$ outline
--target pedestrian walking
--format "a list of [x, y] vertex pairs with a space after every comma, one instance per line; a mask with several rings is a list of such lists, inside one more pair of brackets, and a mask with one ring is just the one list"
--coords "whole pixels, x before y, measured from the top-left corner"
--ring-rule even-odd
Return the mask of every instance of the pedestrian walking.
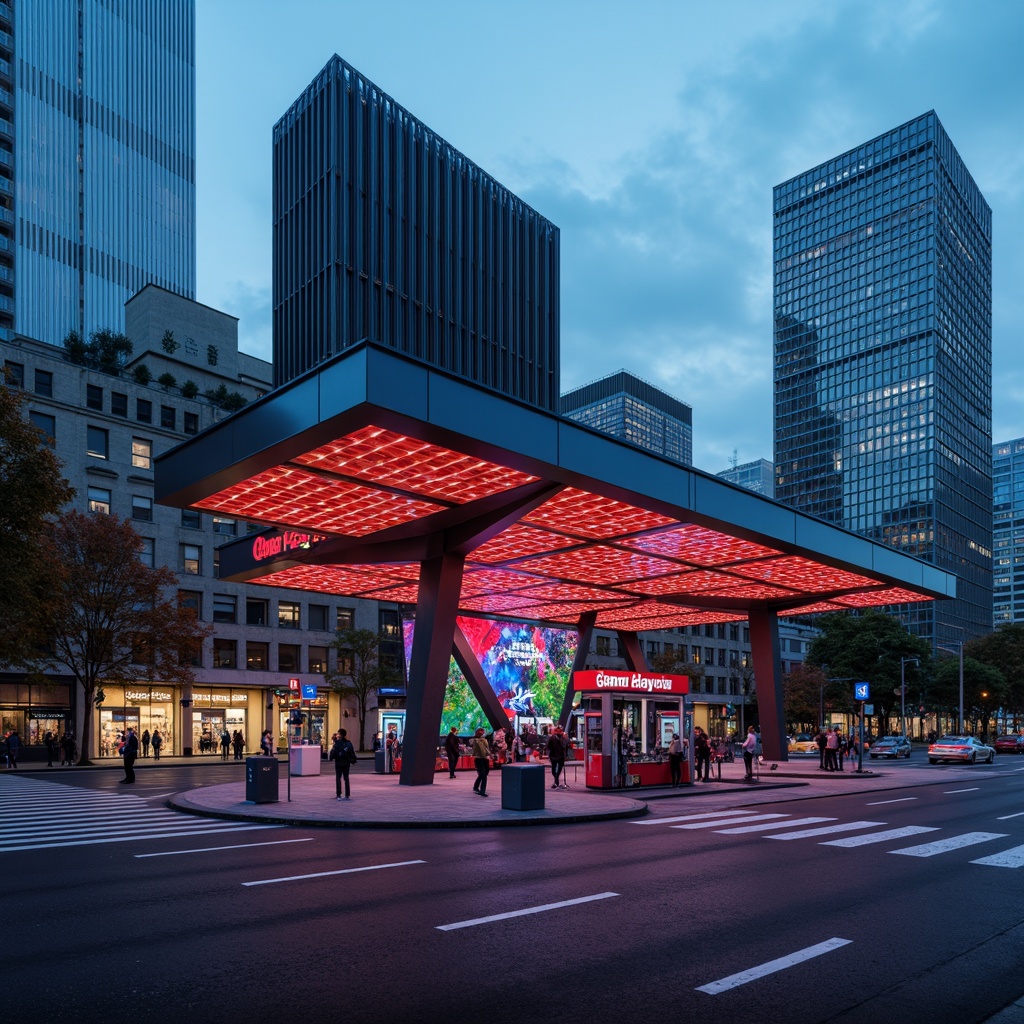
[[149, 756], [151, 738], [151, 734], [147, 728], [141, 735], [142, 755], [145, 758]]
[[710, 759], [711, 751], [709, 739], [705, 731], [700, 726], [694, 726], [694, 732], [695, 774], [698, 781], [710, 782]]
[[7, 747], [8, 763], [9, 767], [16, 770], [18, 767], [18, 756], [20, 749], [20, 740], [17, 729], [13, 729], [7, 736]]
[[154, 729], [151, 739], [154, 760], [159, 760], [160, 756], [161, 748], [163, 744], [163, 738], [158, 729]]
[[125, 772], [125, 778], [119, 781], [123, 784], [131, 784], [136, 782], [134, 766], [139, 750], [139, 741], [133, 726], [129, 726], [123, 740], [121, 747]]
[[482, 727], [476, 730], [472, 743], [472, 752], [477, 773], [477, 777], [472, 789], [481, 796], [486, 797], [487, 778], [490, 768], [490, 747], [486, 738], [485, 731]]
[[681, 769], [683, 753], [683, 747], [682, 742], [678, 733], [674, 733], [668, 748], [668, 752], [670, 772], [671, 786], [674, 788], [681, 786]]
[[459, 756], [459, 740], [456, 728], [452, 726], [444, 742], [450, 777], [452, 779], [456, 778], [456, 768]]
[[350, 799], [350, 787], [349, 772], [352, 764], [356, 763], [358, 759], [353, 745], [347, 738], [347, 730], [340, 729], [329, 753], [329, 759], [334, 761], [336, 780], [336, 800], [342, 800], [342, 781], [344, 781], [344, 800]]
[[245, 740], [241, 729], [235, 731], [232, 737], [232, 742], [234, 750], [234, 760], [243, 760]]
[[752, 725], [748, 727], [747, 735], [742, 745], [745, 772], [744, 781], [749, 782], [753, 782], [753, 762], [757, 745], [757, 739], [755, 727]]
[[555, 726], [549, 737], [547, 749], [553, 780], [552, 789], [560, 789], [561, 775], [564, 769], [565, 759], [565, 741], [561, 727]]
[[221, 731], [219, 739], [220, 739], [221, 755], [222, 760], [228, 760], [229, 749], [231, 744], [231, 737], [226, 727], [225, 726]]
[[47, 731], [44, 738], [44, 743], [47, 753], [48, 762], [47, 767], [53, 767], [53, 760], [59, 748], [52, 731]]
[[61, 739], [62, 765], [71, 766], [74, 764], [75, 758], [77, 752], [73, 731], [67, 731]]

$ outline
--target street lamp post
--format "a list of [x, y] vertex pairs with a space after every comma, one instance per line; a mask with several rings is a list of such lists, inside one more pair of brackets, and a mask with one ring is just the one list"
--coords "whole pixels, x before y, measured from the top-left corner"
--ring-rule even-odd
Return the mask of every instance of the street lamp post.
[[962, 735], [964, 718], [964, 640], [957, 640], [944, 644], [937, 644], [937, 648], [951, 652], [958, 652], [959, 656], [959, 698], [957, 735]]
[[908, 664], [915, 664], [920, 665], [920, 659], [915, 657], [901, 657], [900, 661], [901, 675], [901, 686], [900, 690], [901, 702], [901, 735], [906, 737], [905, 718], [905, 666]]

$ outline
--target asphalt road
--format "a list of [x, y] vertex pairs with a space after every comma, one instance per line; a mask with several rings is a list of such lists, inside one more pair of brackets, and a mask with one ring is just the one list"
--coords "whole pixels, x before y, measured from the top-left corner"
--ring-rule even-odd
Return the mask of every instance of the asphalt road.
[[973, 1022], [984, 1020], [1024, 994], [1024, 763], [1005, 759], [955, 776], [934, 769], [935, 784], [801, 800], [781, 791], [755, 805], [744, 791], [656, 801], [648, 819], [520, 829], [403, 831], [266, 828], [190, 818], [162, 807], [169, 792], [237, 777], [242, 766], [142, 770], [130, 794], [117, 784], [119, 772], [75, 772], [0, 778], [0, 889], [5, 923], [0, 951], [0, 995], [6, 1020], [91, 1023], [129, 1015], [152, 1021], [312, 1020], [442, 1022], [475, 1018], [553, 1017], [561, 1023], [716, 1017], [722, 1021]]

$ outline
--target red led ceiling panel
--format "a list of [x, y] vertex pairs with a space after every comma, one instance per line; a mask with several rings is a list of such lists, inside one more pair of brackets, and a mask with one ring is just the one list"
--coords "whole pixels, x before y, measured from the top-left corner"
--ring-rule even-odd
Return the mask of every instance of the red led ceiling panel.
[[495, 594], [486, 594], [460, 600], [460, 608], [465, 610], [488, 613], [499, 614], [514, 612], [530, 607], [535, 607], [536, 603], [528, 600], [520, 593], [507, 595]]
[[823, 601], [796, 608], [787, 609], [785, 613], [786, 617], [793, 616], [824, 613], [849, 610], [846, 607], [829, 601]]
[[577, 544], [577, 540], [520, 524], [516, 524], [476, 549], [470, 556], [472, 561], [494, 564], [522, 557], [559, 550]]
[[[686, 573], [675, 573], [653, 579], [623, 585], [629, 591], [653, 596], [672, 595], [708, 594], [717, 593], [743, 585], [744, 581], [728, 575], [707, 570], [700, 570]], [[776, 597], [784, 592], [776, 591]]]
[[263, 585], [351, 596], [363, 595], [370, 590], [398, 582], [387, 576], [387, 569], [375, 566], [352, 567], [336, 566], [296, 565], [251, 581]]
[[872, 591], [836, 597], [835, 601], [840, 604], [851, 607], [870, 607], [893, 604], [919, 602], [931, 599], [929, 597], [899, 588], [889, 588], [882, 590]]
[[251, 521], [359, 537], [432, 514], [440, 509], [438, 505], [343, 481], [328, 479], [296, 468], [274, 467], [196, 503], [197, 507]]
[[537, 577], [499, 569], [467, 569], [464, 574], [461, 592], [463, 597], [476, 596], [486, 594], [498, 594], [520, 590], [537, 582]]
[[452, 502], [464, 503], [534, 481], [536, 477], [477, 458], [372, 426], [369, 426], [298, 457], [294, 461], [312, 467], [386, 486]]
[[693, 524], [687, 524], [674, 529], [643, 537], [627, 540], [623, 543], [651, 553], [676, 558], [699, 565], [720, 566], [742, 560], [779, 555], [778, 551], [765, 546], [737, 538]]
[[663, 515], [611, 499], [569, 487], [522, 518], [525, 521], [585, 538], [604, 538], [629, 534], [671, 524], [675, 521]]
[[630, 619], [620, 620], [616, 618], [617, 613], [613, 611], [598, 617], [598, 625], [604, 628], [635, 632], [655, 631], [708, 623], [743, 621], [744, 616], [727, 613], [694, 611], [689, 613], [682, 611], [675, 615], [661, 616], [649, 619]]
[[618, 591], [601, 589], [573, 583], [549, 582], [521, 591], [520, 595], [525, 598], [534, 599], [537, 603], [554, 602], [566, 602], [601, 601], [615, 600], [622, 596]]
[[763, 584], [752, 584], [725, 589], [719, 592], [715, 592], [713, 596], [717, 597], [764, 601], [768, 601], [797, 596], [794, 592]]
[[533, 572], [586, 583], [614, 585], [624, 580], [637, 579], [670, 573], [677, 567], [674, 563], [642, 554], [613, 548], [592, 546], [582, 549], [570, 551], [520, 563], [519, 568]]
[[876, 585], [878, 581], [864, 576], [827, 566], [795, 556], [790, 556], [732, 567], [734, 572], [747, 577], [809, 593], [818, 593]]
[[361, 595], [366, 598], [385, 602], [416, 603], [418, 599], [418, 585], [406, 585], [371, 591]]
[[612, 609], [625, 605], [621, 602], [608, 602], [602, 608], [590, 603], [559, 603], [528, 606], [517, 611], [525, 618], [538, 621], [551, 621], [567, 623], [576, 623], [584, 613], [589, 612]]

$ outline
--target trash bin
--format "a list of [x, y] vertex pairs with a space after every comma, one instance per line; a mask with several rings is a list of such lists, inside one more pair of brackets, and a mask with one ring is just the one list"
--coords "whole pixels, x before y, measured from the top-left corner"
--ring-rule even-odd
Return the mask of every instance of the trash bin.
[[544, 765], [518, 764], [506, 764], [501, 767], [501, 792], [503, 809], [526, 811], [543, 810], [545, 806], [545, 769]]
[[386, 757], [386, 752], [383, 748], [374, 752], [375, 772], [379, 774], [387, 774]]
[[255, 756], [246, 758], [246, 801], [254, 803], [279, 802], [279, 764], [277, 758], [266, 756]]

